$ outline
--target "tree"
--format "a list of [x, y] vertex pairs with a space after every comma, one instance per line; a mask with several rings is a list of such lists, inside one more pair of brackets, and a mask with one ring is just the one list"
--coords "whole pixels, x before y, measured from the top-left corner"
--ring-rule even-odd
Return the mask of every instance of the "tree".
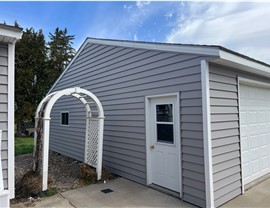
[[26, 29], [23, 33], [22, 39], [18, 41], [16, 45], [15, 62], [16, 67], [15, 76], [15, 121], [17, 125], [17, 134], [20, 135], [22, 123], [26, 121], [33, 121], [36, 108], [38, 104], [42, 98], [46, 93], [48, 89], [47, 83], [48, 81], [47, 58], [47, 51], [45, 39], [42, 30], [38, 30], [37, 32], [32, 28]]
[[[15, 119], [17, 126], [17, 135], [20, 135], [22, 131], [21, 126], [26, 121], [34, 121], [35, 111], [39, 103], [46, 94], [56, 80], [73, 57], [75, 53], [75, 49], [72, 47], [74, 35], [69, 35], [66, 28], [63, 30], [56, 28], [54, 34], [49, 34], [50, 41], [46, 43], [42, 30], [36, 31], [32, 28], [24, 30], [22, 38], [16, 45], [15, 62], [16, 66], [15, 91]], [[15, 21], [15, 25], [19, 28], [19, 24]]]
[[[35, 32], [33, 28], [30, 28], [25, 31], [22, 38], [18, 43], [15, 57], [16, 69], [16, 80], [15, 92], [16, 114], [17, 132], [21, 133], [20, 127], [22, 122], [29, 120], [34, 121], [34, 117], [36, 109], [40, 101], [46, 94], [51, 86], [59, 76], [75, 54], [75, 50], [71, 45], [75, 36], [67, 35], [67, 29], [61, 30], [57, 27], [54, 34], [49, 34], [50, 41], [47, 48], [42, 30]], [[47, 103], [42, 106], [42, 108], [39, 114], [39, 118], [36, 133], [37, 133], [36, 144], [33, 161], [33, 168], [24, 175], [17, 190], [17, 193], [36, 193], [42, 190], [42, 181], [41, 172], [43, 144], [42, 138], [44, 110], [47, 104]]]
[[72, 46], [73, 42], [71, 41], [74, 40], [74, 35], [69, 35], [67, 34], [68, 32], [66, 28], [62, 30], [57, 27], [55, 30], [54, 34], [50, 33], [49, 34], [50, 41], [48, 42], [49, 50], [49, 55], [51, 71], [50, 76], [51, 84], [53, 84], [63, 71], [64, 69], [75, 55], [75, 50]]

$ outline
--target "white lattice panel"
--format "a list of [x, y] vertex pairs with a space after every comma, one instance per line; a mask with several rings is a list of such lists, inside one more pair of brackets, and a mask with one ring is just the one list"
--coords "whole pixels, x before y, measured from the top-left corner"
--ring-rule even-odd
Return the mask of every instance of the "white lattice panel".
[[93, 167], [97, 168], [98, 150], [99, 131], [99, 119], [97, 118], [89, 118], [88, 122], [89, 122], [88, 130], [87, 153], [87, 164], [88, 164]]

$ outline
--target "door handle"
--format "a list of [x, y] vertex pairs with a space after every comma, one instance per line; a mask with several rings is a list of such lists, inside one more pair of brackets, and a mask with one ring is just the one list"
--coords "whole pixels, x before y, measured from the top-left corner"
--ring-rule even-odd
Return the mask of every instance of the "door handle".
[[156, 147], [154, 145], [150, 145], [150, 149], [154, 149]]

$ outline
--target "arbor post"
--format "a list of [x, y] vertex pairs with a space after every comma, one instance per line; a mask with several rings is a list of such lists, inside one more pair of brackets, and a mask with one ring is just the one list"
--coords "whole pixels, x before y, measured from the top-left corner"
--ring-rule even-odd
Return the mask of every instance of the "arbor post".
[[43, 191], [47, 190], [47, 188], [48, 182], [47, 184], [48, 178], [48, 169], [49, 151], [49, 142], [50, 126], [50, 122], [51, 118], [50, 117], [47, 117], [43, 118], [43, 153], [42, 176], [43, 176], [42, 183], [42, 189]]

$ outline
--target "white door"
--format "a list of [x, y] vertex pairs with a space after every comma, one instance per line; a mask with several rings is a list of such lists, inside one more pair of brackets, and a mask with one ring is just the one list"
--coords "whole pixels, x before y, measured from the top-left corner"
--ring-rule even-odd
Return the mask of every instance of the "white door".
[[176, 95], [169, 97], [151, 98], [150, 105], [150, 135], [149, 148], [151, 164], [151, 175], [152, 183], [180, 193], [180, 158], [179, 160], [180, 152], [180, 147], [179, 124], [179, 108]]
[[270, 89], [261, 87], [244, 84], [240, 84], [240, 118], [241, 126], [240, 124], [241, 136], [241, 145], [243, 172], [243, 179], [244, 185], [270, 172]]

